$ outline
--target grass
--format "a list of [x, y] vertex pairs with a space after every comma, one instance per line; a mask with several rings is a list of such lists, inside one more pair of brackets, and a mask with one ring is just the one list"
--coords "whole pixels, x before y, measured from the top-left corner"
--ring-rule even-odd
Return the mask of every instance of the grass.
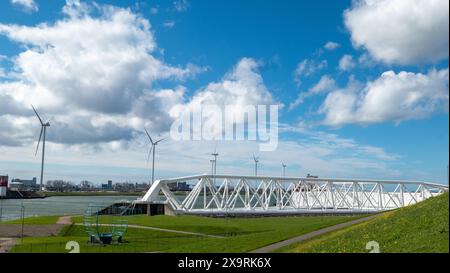
[[[246, 252], [273, 243], [339, 223], [345, 222], [357, 218], [348, 216], [282, 217], [242, 218], [211, 218], [195, 216], [154, 216], [150, 217], [142, 215], [138, 216], [129, 216], [123, 217], [134, 225], [148, 226], [223, 236], [223, 238], [216, 238], [133, 228], [129, 228], [124, 237], [126, 243], [102, 247], [86, 244], [87, 236], [83, 226], [74, 225], [65, 227], [58, 236], [35, 238], [24, 238], [24, 242], [14, 247], [12, 252], [66, 252], [65, 247], [66, 242], [73, 240], [80, 243], [81, 252], [218, 252]], [[83, 217], [74, 217], [74, 222], [81, 222]], [[109, 221], [105, 217], [104, 222]]]
[[449, 194], [446, 193], [440, 196], [432, 198], [420, 203], [393, 211], [385, 213], [367, 222], [350, 227], [315, 238], [308, 241], [296, 244], [281, 249], [277, 252], [348, 253], [357, 253], [368, 252], [365, 245], [370, 241], [374, 241], [378, 242], [380, 248], [380, 252], [391, 253], [422, 253], [449, 252]]

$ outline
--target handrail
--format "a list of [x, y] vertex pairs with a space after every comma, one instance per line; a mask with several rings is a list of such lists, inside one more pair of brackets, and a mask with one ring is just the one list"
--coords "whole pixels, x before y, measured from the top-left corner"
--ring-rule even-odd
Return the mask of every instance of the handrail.
[[246, 179], [253, 180], [257, 179], [268, 180], [276, 180], [279, 182], [306, 181], [309, 182], [344, 182], [352, 183], [350, 182], [367, 183], [373, 183], [396, 184], [410, 184], [414, 185], [416, 184], [420, 184], [447, 189], [450, 187], [447, 185], [431, 182], [423, 181], [403, 180], [363, 179], [349, 179], [337, 178], [339, 179], [331, 178], [316, 178], [294, 177], [263, 176], [231, 175], [220, 174], [216, 175], [206, 174], [197, 175], [163, 179], [158, 180], [164, 184], [169, 183], [205, 178], [232, 179]]

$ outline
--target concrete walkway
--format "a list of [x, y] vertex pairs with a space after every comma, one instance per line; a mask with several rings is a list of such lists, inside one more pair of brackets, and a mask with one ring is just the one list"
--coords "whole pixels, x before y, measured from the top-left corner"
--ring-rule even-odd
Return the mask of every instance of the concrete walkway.
[[343, 223], [335, 225], [318, 230], [299, 236], [287, 240], [281, 241], [252, 251], [249, 253], [269, 253], [274, 251], [277, 249], [296, 243], [311, 239], [312, 238], [326, 233], [347, 227], [361, 223], [372, 219], [380, 215], [378, 213], [377, 215], [373, 215]]
[[0, 238], [0, 253], [6, 253], [16, 244], [17, 240], [16, 238]]
[[59, 217], [56, 223], [56, 224], [63, 225], [68, 225], [72, 224], [72, 216], [61, 216], [63, 217]]

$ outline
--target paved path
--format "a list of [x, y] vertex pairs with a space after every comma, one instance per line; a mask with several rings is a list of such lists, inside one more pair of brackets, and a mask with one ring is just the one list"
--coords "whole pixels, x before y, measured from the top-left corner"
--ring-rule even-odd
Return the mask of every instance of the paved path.
[[72, 224], [72, 216], [61, 216], [63, 217], [59, 217], [56, 223], [57, 224], [64, 225], [68, 225]]
[[[192, 235], [208, 237], [215, 238], [225, 238], [224, 236], [214, 235], [207, 234], [201, 233], [192, 232], [176, 230], [161, 228], [147, 226], [133, 225], [128, 225], [129, 228], [145, 229], [158, 231], [167, 232], [177, 233], [181, 234]], [[112, 226], [112, 224], [99, 224], [102, 226]], [[75, 225], [81, 226], [84, 224], [80, 223], [75, 223]]]
[[16, 244], [17, 240], [14, 238], [0, 238], [0, 253], [6, 253]]
[[252, 251], [249, 253], [268, 253], [272, 252], [277, 249], [296, 243], [301, 242], [326, 233], [347, 227], [367, 221], [379, 216], [379, 214], [373, 215], [343, 223], [331, 226], [318, 230], [308, 233], [287, 240], [281, 241]]

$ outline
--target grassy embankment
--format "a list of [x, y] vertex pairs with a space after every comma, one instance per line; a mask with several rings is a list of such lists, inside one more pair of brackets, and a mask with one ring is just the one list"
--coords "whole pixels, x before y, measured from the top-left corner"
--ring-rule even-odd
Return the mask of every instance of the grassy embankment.
[[[125, 216], [129, 224], [195, 232], [206, 234], [223, 236], [223, 238], [217, 238], [134, 228], [129, 228], [124, 237], [125, 241], [123, 244], [100, 247], [87, 244], [87, 235], [82, 226], [70, 225], [64, 227], [58, 236], [34, 238], [24, 238], [24, 242], [13, 248], [12, 252], [66, 252], [65, 247], [66, 242], [73, 240], [79, 242], [81, 252], [152, 252], [156, 251], [165, 252], [245, 252], [282, 240], [286, 239], [339, 223], [355, 219], [355, 217], [345, 216], [299, 217], [274, 217], [252, 218], [212, 218], [193, 216]], [[74, 222], [82, 223], [82, 217], [75, 217]], [[106, 217], [102, 222], [108, 222]], [[51, 221], [47, 216], [46, 222]], [[40, 222], [34, 219], [34, 223]]]
[[440, 196], [432, 198], [420, 203], [393, 211], [385, 213], [376, 218], [366, 222], [314, 238], [308, 241], [292, 245], [279, 250], [279, 252], [318, 252], [333, 253], [368, 252], [365, 245], [370, 241], [377, 241], [381, 252], [397, 253], [402, 252], [413, 253], [436, 252], [449, 252], [449, 194], [446, 193]]

